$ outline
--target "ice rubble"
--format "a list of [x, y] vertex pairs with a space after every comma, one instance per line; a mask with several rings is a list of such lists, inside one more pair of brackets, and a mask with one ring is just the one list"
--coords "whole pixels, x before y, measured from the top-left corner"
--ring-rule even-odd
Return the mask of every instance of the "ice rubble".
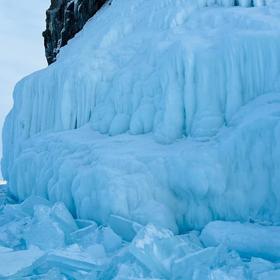
[[[278, 247], [273, 248], [271, 244], [277, 244], [273, 238], [280, 231], [280, 227], [274, 226], [271, 232], [271, 226], [250, 223], [228, 222], [217, 221], [209, 223], [202, 232], [192, 231], [179, 235], [174, 235], [172, 231], [152, 224], [137, 227], [130, 243], [126, 242], [109, 227], [99, 226], [92, 221], [84, 220], [82, 224], [68, 215], [65, 220], [66, 208], [62, 203], [46, 206], [46, 201], [34, 196], [28, 200], [28, 211], [25, 203], [5, 206], [0, 212], [1, 230], [9, 223], [22, 225], [16, 237], [20, 242], [20, 246], [16, 248], [7, 242], [8, 246], [0, 246], [0, 279], [13, 279], [78, 280], [82, 279], [95, 280], [163, 279], [170, 280], [202, 280], [206, 279], [213, 280], [229, 279], [234, 280], [250, 279], [255, 280], [265, 280], [278, 279], [280, 268], [280, 259]], [[55, 223], [66, 238], [65, 242], [60, 248], [52, 246], [60, 239], [52, 230], [48, 230], [47, 222], [50, 229]], [[61, 210], [59, 218], [55, 215], [57, 207]], [[36, 234], [28, 234], [35, 227], [37, 230]], [[22, 220], [26, 221], [27, 217], [29, 221], [25, 226]], [[37, 228], [36, 224], [44, 225]], [[78, 224], [84, 225], [78, 229]], [[10, 218], [13, 213], [15, 218]], [[260, 258], [260, 252], [264, 253]], [[124, 219], [128, 225], [128, 220]], [[237, 253], [241, 251], [241, 256]]]
[[[19, 201], [28, 200], [19, 205], [6, 205], [0, 218], [0, 246], [12, 248], [15, 259], [18, 252], [38, 249], [45, 254], [33, 263], [31, 274], [60, 279], [166, 279], [273, 279], [279, 277], [278, 230], [280, 213], [280, 21], [280, 1], [252, 1], [256, 7], [247, 8], [249, 1], [239, 1], [240, 6], [231, 6], [232, 1], [219, 1], [218, 6], [212, 1], [171, 0], [152, 1], [144, 0], [114, 0], [111, 5], [105, 5], [85, 27], [60, 53], [56, 63], [26, 78], [17, 84], [14, 94], [14, 106], [6, 121], [4, 131], [4, 157], [2, 163], [3, 174], [8, 181], [9, 197]], [[214, 220], [227, 220], [231, 222], [210, 222]], [[277, 240], [271, 244], [265, 240]]]

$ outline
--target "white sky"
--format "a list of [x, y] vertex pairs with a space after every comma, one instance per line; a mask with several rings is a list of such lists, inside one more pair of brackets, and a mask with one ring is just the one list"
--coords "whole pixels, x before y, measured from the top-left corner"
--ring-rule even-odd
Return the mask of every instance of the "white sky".
[[[0, 130], [2, 135], [2, 128], [5, 117], [11, 108], [12, 104], [12, 93], [15, 83], [25, 76], [37, 70], [46, 66], [46, 61], [44, 55], [43, 39], [41, 34], [45, 27], [45, 12], [51, 0], [0, 0], [0, 85]], [[2, 137], [0, 137], [0, 159], [2, 156]], [[0, 172], [0, 179], [1, 177], [1, 170]]]

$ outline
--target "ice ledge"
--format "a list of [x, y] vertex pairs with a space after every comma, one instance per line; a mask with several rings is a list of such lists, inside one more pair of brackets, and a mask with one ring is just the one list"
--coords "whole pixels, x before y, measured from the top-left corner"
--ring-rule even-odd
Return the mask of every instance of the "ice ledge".
[[192, 228], [200, 228], [210, 221], [216, 219], [247, 221], [250, 218], [278, 223], [280, 210], [278, 184], [280, 177], [279, 169], [280, 149], [280, 94], [276, 93], [261, 96], [244, 107], [233, 117], [231, 122], [219, 132], [217, 136], [205, 142], [201, 142], [191, 138], [181, 139], [170, 145], [161, 145], [155, 142], [151, 134], [135, 136], [125, 134], [111, 137], [94, 132], [89, 125], [77, 130], [46, 134], [32, 137], [21, 146], [21, 150], [11, 169], [11, 175], [9, 185], [11, 193], [22, 200], [32, 194], [36, 194], [54, 201], [63, 201], [75, 216], [81, 218], [92, 219], [106, 225], [111, 214], [120, 215], [143, 224], [153, 222], [176, 232]]

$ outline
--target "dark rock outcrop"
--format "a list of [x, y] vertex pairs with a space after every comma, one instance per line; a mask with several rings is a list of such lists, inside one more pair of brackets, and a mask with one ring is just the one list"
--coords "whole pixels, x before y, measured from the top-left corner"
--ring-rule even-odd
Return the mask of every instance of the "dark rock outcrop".
[[107, 0], [51, 0], [51, 4], [50, 8], [46, 11], [46, 29], [43, 33], [46, 57], [49, 64], [53, 63], [56, 59], [56, 57], [61, 47], [65, 46], [70, 39], [74, 37], [74, 35], [82, 29], [85, 24], [102, 6]]

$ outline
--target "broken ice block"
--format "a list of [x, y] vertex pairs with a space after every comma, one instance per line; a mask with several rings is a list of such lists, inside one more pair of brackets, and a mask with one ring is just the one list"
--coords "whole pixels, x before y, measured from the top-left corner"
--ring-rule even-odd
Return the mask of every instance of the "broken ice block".
[[119, 280], [136, 279], [155, 280], [161, 280], [158, 278], [152, 278], [148, 277], [141, 266], [138, 265], [140, 264], [134, 263], [121, 263], [118, 268], [118, 270], [117, 274], [114, 278], [114, 280]]
[[[194, 279], [200, 280], [204, 279], [207, 280], [211, 279], [212, 280], [247, 280], [251, 279], [248, 275], [244, 266], [237, 266], [239, 267], [225, 268], [216, 269], [210, 270], [208, 267], [208, 274], [204, 275], [204, 278], [196, 278]], [[256, 279], [254, 278], [253, 278], [254, 280]]]
[[4, 225], [6, 223], [10, 223], [8, 222], [19, 220], [27, 216], [28, 215], [24, 212], [22, 210], [20, 206], [21, 205], [12, 205], [8, 204], [3, 208], [2, 212], [0, 216], [0, 226]]
[[110, 215], [108, 223], [109, 225], [113, 230], [115, 232], [120, 236], [126, 241], [132, 241], [132, 240], [135, 236], [137, 233], [143, 226], [138, 223], [135, 222], [125, 218], [115, 215]]
[[52, 203], [49, 201], [41, 197], [33, 195], [31, 195], [20, 204], [21, 210], [26, 214], [32, 217], [34, 214], [34, 207], [40, 205], [44, 205], [50, 207], [52, 206]]
[[44, 252], [35, 247], [31, 247], [31, 248], [27, 250], [17, 251], [13, 251], [1, 252], [0, 255], [0, 278], [3, 279], [9, 278], [10, 279], [22, 279], [17, 277], [22, 277], [28, 275], [33, 271], [35, 262], [44, 255]]
[[159, 277], [164, 277], [170, 280], [171, 274], [171, 266], [174, 261], [175, 260], [184, 256], [187, 254], [195, 252], [201, 248], [196, 244], [188, 243], [182, 238], [178, 236], [174, 236], [172, 232], [167, 229], [158, 228], [155, 226], [150, 224], [140, 230], [132, 242], [130, 246], [130, 251], [133, 256], [137, 259], [151, 271], [155, 273]]
[[[59, 269], [55, 268], [54, 268], [52, 269], [51, 269], [44, 275], [40, 278], [38, 279], [47, 280], [67, 280], [67, 278], [60, 273]], [[31, 278], [30, 280], [32, 280]]]
[[80, 229], [93, 225], [95, 225], [97, 229], [97, 225], [94, 221], [85, 219], [76, 219], [75, 221], [79, 229]]
[[104, 247], [102, 244], [92, 244], [94, 245], [90, 245], [86, 250], [86, 251], [90, 256], [93, 260], [100, 261], [101, 261], [107, 258], [106, 253]]
[[21, 249], [25, 248], [24, 235], [24, 231], [28, 228], [31, 221], [29, 217], [26, 217], [19, 220], [13, 220], [10, 222], [5, 224], [0, 227], [0, 245], [11, 248], [20, 249], [21, 247]]
[[70, 213], [66, 208], [63, 203], [55, 203], [53, 207], [51, 208], [45, 205], [34, 205], [34, 215], [32, 223], [28, 229], [25, 234], [25, 239], [28, 246], [33, 245], [37, 246], [42, 249], [47, 250], [52, 249], [59, 248], [64, 246], [66, 241], [70, 238], [70, 234], [74, 231], [79, 229]]
[[67, 235], [74, 231], [78, 229], [78, 227], [70, 212], [68, 210], [63, 203], [59, 202], [57, 203], [55, 203], [53, 207], [51, 209], [51, 217], [58, 223], [60, 227], [66, 235]]
[[173, 279], [179, 280], [190, 279], [202, 279], [200, 278], [193, 278], [197, 273], [201, 274], [202, 273], [207, 275], [211, 267], [217, 266], [225, 260], [227, 255], [227, 250], [223, 247], [209, 247], [190, 254], [188, 254], [181, 258], [174, 261], [172, 265], [172, 270], [171, 268]]
[[85, 248], [91, 245], [92, 244], [94, 244], [95, 233], [97, 229], [97, 225], [96, 224], [92, 224], [92, 225], [79, 229], [69, 234], [69, 242], [72, 243], [76, 243]]
[[70, 236], [70, 242], [78, 244], [84, 248], [86, 248], [94, 244], [102, 244], [104, 247], [107, 253], [113, 252], [114, 251], [121, 247], [122, 241], [122, 240], [111, 228], [102, 226], [98, 228], [96, 224], [93, 224], [93, 225], [83, 228], [71, 233]]
[[97, 243], [103, 244], [104, 247], [107, 253], [110, 253], [120, 248], [122, 244], [122, 240], [111, 228], [107, 227], [100, 227], [96, 233], [96, 239]]
[[257, 224], [245, 223], [247, 224], [242, 224], [238, 222], [233, 222], [215, 221], [209, 223], [203, 230], [200, 237], [205, 246], [216, 246], [222, 243], [226, 245], [230, 249], [234, 250], [238, 252], [245, 257], [251, 257], [253, 256], [274, 261], [280, 261], [280, 227], [274, 226], [262, 226]]
[[60, 227], [58, 223], [51, 217], [51, 210], [49, 207], [40, 205], [41, 206], [35, 206], [34, 217], [31, 224], [29, 228], [25, 233], [25, 238], [27, 246], [30, 247], [31, 245], [38, 246], [40, 249], [47, 250], [63, 247], [65, 244], [65, 235], [63, 231]]
[[63, 249], [53, 250], [46, 255], [38, 261], [37, 267], [37, 271], [41, 272], [48, 271], [52, 268], [59, 268], [60, 271], [71, 279], [85, 279], [86, 274], [92, 271], [96, 271], [96, 272], [104, 270], [104, 266], [103, 266], [102, 262], [92, 259], [90, 255], [86, 252], [81, 251], [78, 245], [74, 245]]
[[201, 242], [199, 238], [200, 231], [191, 231], [190, 232], [177, 236], [181, 239], [185, 241], [185, 244], [187, 244], [196, 250], [202, 249], [204, 247]]

